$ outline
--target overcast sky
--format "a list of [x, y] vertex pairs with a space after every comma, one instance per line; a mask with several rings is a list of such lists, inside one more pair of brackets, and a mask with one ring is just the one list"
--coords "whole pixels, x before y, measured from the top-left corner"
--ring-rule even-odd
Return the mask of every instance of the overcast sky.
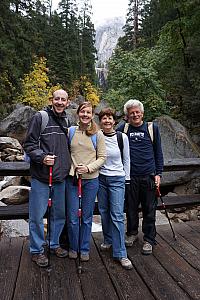
[[[128, 7], [128, 0], [91, 0], [93, 15], [93, 21], [95, 26], [104, 22], [102, 21], [105, 19], [122, 16], [125, 18]], [[56, 9], [58, 4], [60, 0], [53, 0], [53, 9]]]

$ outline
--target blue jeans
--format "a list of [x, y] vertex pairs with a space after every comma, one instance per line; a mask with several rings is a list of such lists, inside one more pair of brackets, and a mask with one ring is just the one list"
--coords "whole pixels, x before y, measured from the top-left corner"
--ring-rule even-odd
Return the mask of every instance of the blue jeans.
[[112, 244], [113, 253], [113, 257], [118, 259], [123, 257], [127, 257], [127, 254], [125, 244], [125, 237], [124, 214], [124, 204], [125, 182], [125, 176], [107, 176], [100, 174], [99, 177], [98, 205], [101, 216], [102, 222], [102, 226], [104, 238], [104, 244]]
[[[44, 249], [43, 247], [45, 243], [44, 232], [44, 227], [43, 218], [48, 206], [49, 191], [49, 187], [47, 183], [44, 183], [33, 178], [31, 182], [31, 189], [29, 199], [29, 222], [30, 244], [30, 251], [32, 254], [39, 253], [43, 253]], [[58, 183], [53, 184], [52, 189], [52, 202], [50, 220], [50, 247], [55, 248], [59, 247], [59, 238], [63, 228], [66, 219], [65, 214], [65, 180], [64, 182]]]
[[67, 179], [67, 190], [68, 192], [66, 196], [67, 202], [67, 216], [68, 228], [69, 246], [70, 250], [79, 251], [79, 233], [80, 235], [80, 252], [83, 254], [89, 254], [90, 245], [91, 231], [93, 215], [95, 200], [99, 186], [99, 182], [98, 178], [90, 179], [82, 179], [82, 195], [81, 199], [82, 215], [81, 221], [80, 232], [79, 231], [79, 218], [78, 214], [79, 204], [78, 191], [78, 187], [73, 185], [73, 179], [69, 176]]

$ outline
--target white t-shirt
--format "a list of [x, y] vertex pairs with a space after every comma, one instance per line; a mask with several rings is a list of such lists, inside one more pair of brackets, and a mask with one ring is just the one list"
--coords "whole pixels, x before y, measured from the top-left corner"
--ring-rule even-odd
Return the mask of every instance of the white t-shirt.
[[125, 180], [130, 180], [130, 160], [129, 147], [129, 143], [128, 138], [126, 134], [122, 133], [123, 141], [123, 162], [122, 162], [120, 149], [119, 148], [117, 140], [117, 134], [116, 134], [112, 136], [106, 136], [105, 134], [105, 138], [107, 157], [106, 162], [104, 163], [100, 169], [100, 174], [102, 174], [108, 176], [125, 176]]

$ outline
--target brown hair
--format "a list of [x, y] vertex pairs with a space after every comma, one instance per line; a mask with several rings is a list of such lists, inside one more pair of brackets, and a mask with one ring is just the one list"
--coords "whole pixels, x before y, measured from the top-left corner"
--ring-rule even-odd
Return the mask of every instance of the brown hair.
[[[90, 125], [90, 127], [89, 125], [87, 130], [86, 128], [86, 135], [91, 136], [97, 133], [98, 129], [98, 127], [94, 120], [92, 118]], [[77, 110], [77, 114], [79, 114], [79, 112], [83, 109], [87, 107], [91, 107], [92, 109], [92, 113], [94, 113], [94, 109], [91, 103], [88, 101], [89, 102], [84, 102], [80, 104]]]
[[99, 116], [99, 121], [101, 121], [101, 120], [105, 115], [108, 116], [112, 116], [115, 121], [116, 119], [116, 114], [115, 110], [109, 107], [110, 108], [105, 108], [100, 111]]

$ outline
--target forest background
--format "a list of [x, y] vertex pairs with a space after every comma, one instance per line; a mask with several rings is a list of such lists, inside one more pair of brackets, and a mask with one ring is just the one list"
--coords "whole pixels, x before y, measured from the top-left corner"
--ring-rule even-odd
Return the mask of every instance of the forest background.
[[133, 98], [141, 100], [145, 106], [145, 115], [147, 120], [151, 120], [163, 114], [167, 114], [178, 120], [197, 136], [200, 132], [200, 0], [129, 0], [128, 11], [124, 28], [125, 35], [118, 40], [118, 44], [108, 64], [108, 76], [106, 86], [100, 89], [95, 71], [96, 58], [95, 39], [95, 29], [91, 19], [92, 11], [89, 0], [82, 0], [78, 3], [74, 0], [61, 0], [57, 11], [52, 11], [52, 1], [27, 0], [0, 0], [0, 118], [2, 119], [13, 109], [13, 105], [20, 102], [40, 109], [47, 103], [50, 95], [55, 88], [60, 87], [67, 89], [72, 100], [81, 95], [96, 106], [102, 98], [114, 107], [120, 110], [128, 99]]

